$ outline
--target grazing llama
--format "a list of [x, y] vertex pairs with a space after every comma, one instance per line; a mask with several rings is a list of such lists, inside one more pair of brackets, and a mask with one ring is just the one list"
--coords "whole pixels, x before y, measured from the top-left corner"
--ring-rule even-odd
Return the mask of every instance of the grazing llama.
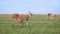
[[48, 16], [50, 20], [55, 19], [56, 15], [51, 13], [48, 13]]
[[14, 23], [13, 24], [14, 27], [16, 27], [16, 23], [17, 24], [21, 25], [25, 19], [27, 25], [28, 27], [28, 21], [30, 16], [32, 16], [32, 14], [29, 10], [29, 14], [21, 14], [17, 16], [18, 17], [14, 19], [16, 19]]

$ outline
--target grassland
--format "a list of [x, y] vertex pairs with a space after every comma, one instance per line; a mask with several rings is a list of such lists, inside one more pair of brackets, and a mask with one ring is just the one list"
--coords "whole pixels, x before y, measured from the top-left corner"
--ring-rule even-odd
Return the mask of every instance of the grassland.
[[29, 22], [29, 27], [26, 27], [26, 24], [24, 20], [24, 23], [21, 27], [17, 25], [14, 29], [14, 27], [12, 27], [13, 21], [12, 17], [10, 17], [12, 16], [7, 14], [3, 15], [5, 14], [0, 14], [0, 34], [60, 34], [60, 15], [57, 15], [56, 20], [49, 20], [47, 16], [48, 15], [32, 15], [34, 16], [30, 17]]

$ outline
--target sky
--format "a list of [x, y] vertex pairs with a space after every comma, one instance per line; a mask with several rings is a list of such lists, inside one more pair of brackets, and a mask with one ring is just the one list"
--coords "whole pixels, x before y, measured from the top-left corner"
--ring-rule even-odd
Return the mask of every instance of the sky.
[[49, 13], [60, 14], [60, 0], [0, 0], [0, 14], [11, 14], [15, 13], [22, 14], [26, 14], [30, 11], [32, 12], [30, 13], [37, 14], [45, 14]]

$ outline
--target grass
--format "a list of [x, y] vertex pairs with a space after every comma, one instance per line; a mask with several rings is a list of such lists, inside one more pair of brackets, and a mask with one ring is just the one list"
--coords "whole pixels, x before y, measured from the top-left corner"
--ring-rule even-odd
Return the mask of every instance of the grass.
[[26, 27], [26, 24], [24, 20], [24, 23], [21, 27], [17, 25], [16, 28], [12, 27], [13, 20], [11, 16], [12, 15], [6, 15], [8, 14], [4, 15], [5, 14], [2, 15], [1, 13], [0, 18], [0, 34], [60, 34], [60, 17], [59, 19], [60, 15], [57, 15], [56, 20], [49, 20], [47, 16], [48, 15], [34, 15], [31, 17], [30, 18], [29, 23], [29, 27]]

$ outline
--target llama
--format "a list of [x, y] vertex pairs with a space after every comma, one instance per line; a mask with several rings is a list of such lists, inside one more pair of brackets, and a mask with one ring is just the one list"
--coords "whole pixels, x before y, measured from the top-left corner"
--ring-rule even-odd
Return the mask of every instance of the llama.
[[30, 16], [32, 16], [32, 14], [29, 10], [29, 14], [20, 14], [16, 19], [13, 25], [15, 28], [16, 26], [16, 24], [20, 24], [23, 23], [24, 19], [26, 22], [28, 28], [28, 21]]

